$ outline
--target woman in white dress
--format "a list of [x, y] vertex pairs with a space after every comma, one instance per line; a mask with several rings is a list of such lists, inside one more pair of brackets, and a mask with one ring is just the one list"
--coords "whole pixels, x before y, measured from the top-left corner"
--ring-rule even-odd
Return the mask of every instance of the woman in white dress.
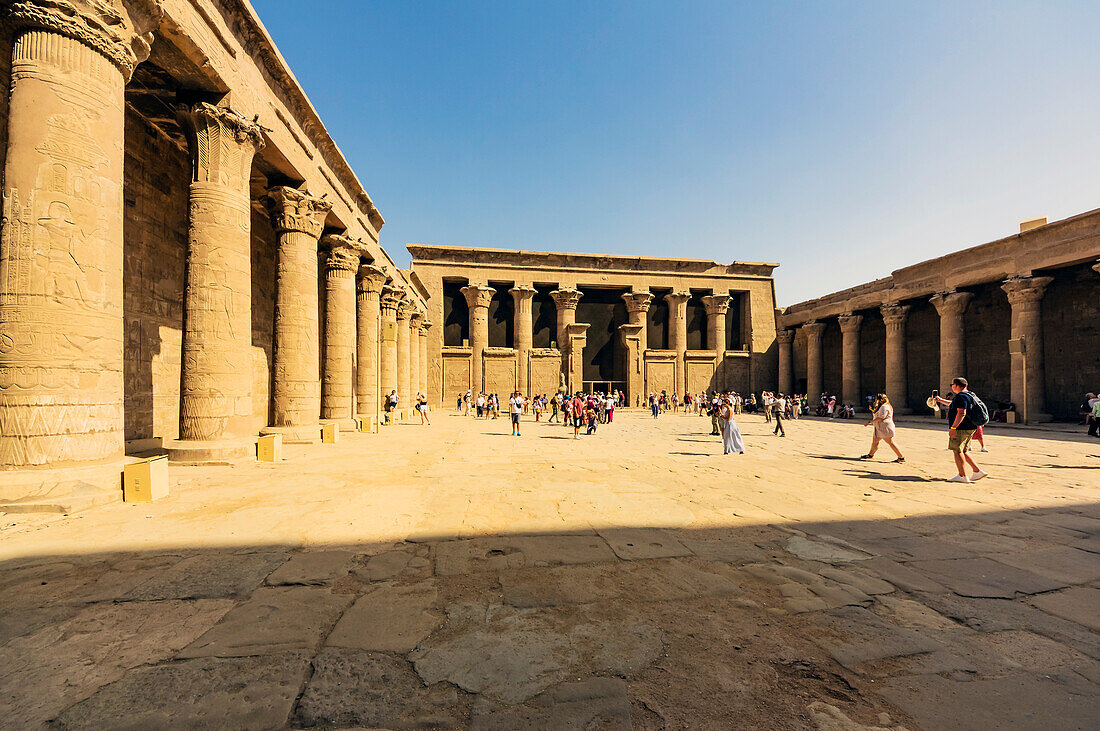
[[734, 420], [732, 402], [727, 396], [722, 401], [719, 408], [719, 423], [723, 440], [724, 454], [737, 453], [742, 455], [746, 449], [738, 426]]
[[878, 394], [872, 404], [873, 418], [864, 425], [874, 425], [872, 442], [869, 452], [861, 457], [861, 459], [869, 459], [873, 458], [878, 448], [880, 441], [884, 441], [893, 451], [897, 457], [894, 461], [898, 463], [904, 463], [905, 459], [900, 450], [893, 441], [896, 433], [896, 429], [893, 417], [893, 409], [886, 394]]

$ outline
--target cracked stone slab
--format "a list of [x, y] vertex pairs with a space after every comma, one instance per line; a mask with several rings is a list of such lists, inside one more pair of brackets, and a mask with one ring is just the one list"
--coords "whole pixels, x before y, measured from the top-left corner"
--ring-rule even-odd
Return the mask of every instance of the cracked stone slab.
[[309, 666], [309, 658], [300, 652], [286, 655], [233, 658], [202, 658], [133, 669], [119, 680], [101, 688], [90, 697], [65, 710], [56, 721], [58, 728], [79, 729], [224, 728], [283, 728], [287, 722]]
[[664, 530], [652, 528], [606, 528], [597, 530], [598, 535], [605, 539], [617, 556], [625, 560], [639, 560], [692, 555], [689, 549]]
[[17, 567], [3, 572], [4, 577], [0, 584], [0, 590], [5, 598], [4, 606], [5, 610], [35, 609], [115, 600], [125, 595], [137, 586], [162, 572], [179, 560], [178, 556], [165, 555], [128, 558], [111, 561], [97, 561], [89, 563], [61, 562], [54, 561]]
[[503, 570], [534, 566], [544, 566], [615, 562], [618, 558], [604, 539], [596, 535], [507, 536], [478, 537], [473, 539], [436, 543], [436, 574], [440, 576], [462, 575], [471, 573]]
[[382, 652], [406, 653], [416, 648], [420, 642], [443, 622], [442, 616], [431, 610], [439, 596], [433, 580], [410, 585], [383, 584], [373, 591], [361, 597], [344, 613], [325, 642], [327, 646]]
[[674, 559], [642, 564], [617, 562], [612, 565], [573, 565], [534, 570], [528, 569], [502, 574], [499, 579], [506, 604], [520, 608], [544, 607], [595, 603], [671, 601], [696, 597], [735, 594], [741, 592], [735, 570], [722, 564], [713, 565], [703, 568]]
[[1094, 631], [1100, 633], [1100, 588], [1090, 587], [1073, 587], [1066, 590], [1031, 598], [1029, 603], [1054, 616], [1077, 623]]
[[1023, 674], [1003, 678], [957, 681], [934, 675], [907, 676], [887, 679], [878, 685], [878, 693], [911, 716], [924, 728], [948, 728], [963, 731], [985, 731], [992, 729], [1092, 729], [1100, 715], [1100, 696], [1088, 682], [1048, 676]]
[[860, 563], [860, 568], [876, 575], [904, 591], [937, 593], [946, 591], [945, 587], [929, 578], [925, 575], [911, 568], [885, 557], [876, 557]]
[[410, 657], [424, 682], [432, 684], [445, 680], [473, 693], [482, 693], [497, 701], [509, 704], [519, 703], [567, 679], [588, 675], [631, 675], [642, 670], [655, 660], [663, 648], [662, 633], [654, 626], [617, 611], [605, 616], [598, 613], [491, 606], [487, 608], [472, 605], [452, 608], [447, 625], [428, 639]]
[[348, 551], [307, 551], [291, 555], [289, 560], [269, 575], [264, 583], [272, 586], [283, 585], [321, 585], [347, 573], [348, 565], [356, 554]]
[[857, 607], [844, 607], [830, 612], [818, 620], [849, 633], [849, 641], [838, 645], [826, 646], [833, 658], [846, 668], [859, 672], [861, 663], [888, 658], [928, 653], [942, 648], [941, 644], [922, 632], [904, 628], [884, 620], [868, 610]]
[[1014, 598], [1017, 593], [1032, 594], [1064, 588], [1068, 584], [983, 557], [946, 560], [913, 561], [909, 565], [948, 587], [957, 594], [970, 597]]
[[[744, 567], [750, 574], [777, 585], [784, 598], [784, 606], [789, 612], [802, 613], [830, 609], [846, 606], [859, 606], [868, 604], [872, 601], [869, 595], [856, 586], [838, 582], [807, 570], [789, 566], [772, 564], [755, 564]], [[846, 571], [837, 575], [847, 575]]]
[[[1001, 554], [992, 557], [999, 562], [1036, 573], [1058, 581], [1062, 581], [1072, 584], [1079, 584], [1100, 580], [1100, 555], [1070, 547], [1062, 546], [1010, 554]], [[1100, 605], [1096, 612], [1100, 615]]]
[[509, 729], [560, 729], [564, 731], [584, 731], [588, 729], [599, 729], [603, 731], [631, 731], [630, 706], [625, 682], [617, 678], [592, 678], [587, 680], [564, 683], [534, 698], [525, 706], [477, 712], [471, 717], [471, 731], [503, 731]]
[[728, 540], [712, 540], [694, 539], [679, 537], [680, 542], [694, 555], [702, 559], [740, 565], [747, 563], [766, 561], [767, 555], [761, 548], [744, 541]]
[[13, 728], [37, 727], [71, 704], [85, 697], [104, 684], [117, 680], [130, 668], [167, 659], [207, 630], [231, 608], [232, 601], [216, 600], [110, 603], [89, 606], [70, 618], [14, 639], [0, 649], [0, 718]]
[[299, 703], [295, 719], [303, 726], [389, 728], [456, 728], [462, 726], [459, 692], [448, 683], [426, 687], [408, 661], [389, 655], [352, 649], [326, 647], [312, 660], [313, 672]]
[[286, 587], [263, 587], [255, 591], [251, 598], [235, 607], [219, 622], [178, 654], [180, 658], [213, 657], [238, 657], [289, 652], [309, 649], [315, 646], [324, 632], [328, 630], [351, 601], [351, 595], [333, 594], [327, 587], [290, 586]]
[[248, 595], [262, 583], [266, 576], [286, 561], [287, 556], [283, 553], [257, 553], [237, 554], [227, 553], [207, 554], [185, 558], [141, 584], [122, 597], [129, 600], [153, 600], [231, 597]]
[[816, 561], [827, 563], [846, 563], [864, 560], [871, 558], [870, 554], [850, 545], [842, 545], [838, 539], [828, 540], [829, 536], [822, 536], [820, 540], [816, 539], [809, 539], [799, 536], [790, 536], [786, 542], [786, 550], [796, 556], [805, 560]]
[[859, 546], [877, 555], [883, 555], [906, 562], [913, 561], [971, 558], [975, 555], [962, 545], [948, 541], [922, 536], [883, 539], [874, 541], [860, 541]]

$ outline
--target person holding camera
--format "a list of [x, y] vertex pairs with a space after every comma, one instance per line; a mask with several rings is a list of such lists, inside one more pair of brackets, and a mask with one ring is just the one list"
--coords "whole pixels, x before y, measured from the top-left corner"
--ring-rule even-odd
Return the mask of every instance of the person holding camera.
[[896, 455], [895, 463], [904, 463], [905, 459], [899, 448], [895, 445], [894, 440], [896, 433], [896, 428], [893, 418], [893, 409], [886, 394], [880, 393], [872, 399], [870, 409], [873, 413], [870, 421], [866, 422], [865, 426], [873, 425], [874, 429], [871, 446], [867, 454], [860, 457], [861, 460], [872, 459], [877, 451], [880, 441], [884, 441]]
[[[968, 390], [968, 383], [965, 378], [957, 377], [952, 380], [951, 390], [954, 395], [950, 401], [937, 395], [932, 396], [936, 403], [948, 406], [949, 438], [949, 448], [953, 453], [958, 474], [946, 480], [952, 482], [972, 482], [987, 476], [969, 455], [970, 443], [978, 427], [988, 422], [988, 413], [984, 405], [977, 396]], [[966, 463], [973, 469], [972, 475], [967, 477], [965, 467]]]

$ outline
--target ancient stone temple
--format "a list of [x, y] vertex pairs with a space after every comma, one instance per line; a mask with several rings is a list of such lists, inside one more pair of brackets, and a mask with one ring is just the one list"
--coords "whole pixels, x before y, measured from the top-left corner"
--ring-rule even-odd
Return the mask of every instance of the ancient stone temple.
[[817, 396], [825, 390], [855, 406], [868, 394], [886, 392], [898, 411], [927, 410], [924, 403], [933, 388], [946, 394], [953, 377], [964, 376], [992, 410], [999, 402], [1015, 404], [1017, 421], [1041, 421], [1053, 418], [1076, 418], [1085, 393], [1100, 388], [1100, 213], [1100, 209], [1049, 224], [1043, 219], [1023, 223], [1019, 234], [893, 271], [889, 277], [785, 308], [777, 318], [779, 346], [779, 389]]
[[[0, 149], [4, 149], [2, 237], [0, 241], [0, 502], [33, 504], [61, 490], [117, 491], [124, 454], [164, 446], [172, 458], [197, 463], [249, 455], [259, 433], [276, 433], [291, 441], [316, 441], [322, 419], [349, 428], [377, 426], [380, 390], [398, 384], [406, 407], [426, 385], [409, 377], [431, 323], [424, 294], [378, 245], [383, 218], [332, 139], [249, 4], [241, 0], [22, 0], [1, 5], [0, 70], [9, 92], [0, 97]], [[387, 308], [395, 305], [416, 330], [387, 328]], [[396, 363], [396, 379], [387, 380], [385, 366]]]
[[777, 265], [739, 261], [726, 265], [704, 260], [555, 253], [441, 246], [411, 245], [413, 279], [422, 283], [428, 296], [428, 318], [438, 324], [428, 334], [427, 388], [446, 405], [468, 390], [504, 394], [518, 390], [526, 395], [553, 393], [562, 385], [571, 390], [625, 391], [634, 406], [649, 392], [694, 393], [715, 388], [746, 392], [766, 387], [775, 381], [775, 305], [772, 272]]

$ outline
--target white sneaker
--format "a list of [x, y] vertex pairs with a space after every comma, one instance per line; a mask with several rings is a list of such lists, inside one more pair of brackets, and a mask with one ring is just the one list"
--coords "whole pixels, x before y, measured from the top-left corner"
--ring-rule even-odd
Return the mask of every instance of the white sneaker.
[[964, 475], [956, 475], [948, 479], [945, 481], [952, 482], [958, 482], [969, 483], [971, 480]]
[[980, 450], [980, 452], [988, 452], [989, 450], [987, 448], [983, 447]]
[[976, 481], [983, 478], [987, 476], [987, 473], [981, 470], [977, 470], [979, 471], [973, 473], [969, 478], [971, 482]]

